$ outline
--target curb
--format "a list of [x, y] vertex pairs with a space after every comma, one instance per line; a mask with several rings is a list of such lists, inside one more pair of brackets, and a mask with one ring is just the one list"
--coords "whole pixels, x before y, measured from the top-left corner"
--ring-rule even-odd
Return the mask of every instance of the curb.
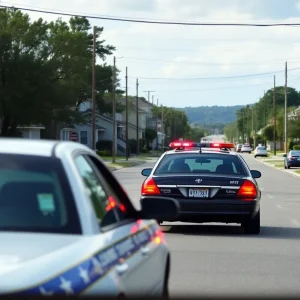
[[128, 166], [112, 167], [111, 168], [108, 164], [108, 168], [111, 170], [109, 171], [116, 171], [121, 169], [134, 167], [140, 165], [147, 163], [146, 161], [142, 161], [142, 162], [135, 163], [132, 165]]

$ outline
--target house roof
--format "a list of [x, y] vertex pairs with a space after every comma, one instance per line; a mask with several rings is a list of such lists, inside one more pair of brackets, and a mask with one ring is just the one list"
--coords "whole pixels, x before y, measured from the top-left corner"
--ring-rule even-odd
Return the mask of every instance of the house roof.
[[[107, 129], [103, 127], [96, 124], [95, 126], [97, 130], [105, 130]], [[90, 123], [86, 123], [86, 125], [92, 126], [92, 124]]]
[[24, 125], [16, 127], [19, 129], [45, 129], [45, 126], [41, 124], [32, 125], [34, 124], [30, 125]]
[[[95, 114], [96, 117], [104, 119], [109, 121], [112, 122], [112, 118], [111, 117], [100, 114], [97, 112]], [[88, 109], [86, 110], [82, 112], [81, 111], [81, 115], [84, 115], [89, 113], [90, 114], [92, 113], [92, 109]]]

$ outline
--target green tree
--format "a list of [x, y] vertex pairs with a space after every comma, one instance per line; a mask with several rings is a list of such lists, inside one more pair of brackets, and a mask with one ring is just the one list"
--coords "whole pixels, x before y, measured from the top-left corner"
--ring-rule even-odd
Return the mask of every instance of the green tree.
[[148, 147], [150, 143], [157, 137], [157, 133], [154, 129], [148, 128], [146, 128], [145, 133], [145, 138], [147, 142]]
[[163, 106], [165, 107], [154, 107], [152, 110], [153, 116], [161, 118], [161, 117], [163, 113], [164, 123], [164, 133], [170, 133], [170, 140], [174, 140], [180, 138], [186, 138], [190, 131], [190, 127], [188, 123], [188, 119], [186, 115], [182, 110], [178, 110], [173, 108], [167, 107]]
[[238, 133], [237, 122], [235, 122], [230, 124], [229, 124], [225, 126], [224, 131], [225, 136], [227, 140], [231, 142], [238, 141], [239, 137]]
[[199, 124], [198, 126], [194, 127], [189, 127], [189, 129], [188, 138], [192, 140], [192, 141], [199, 142], [200, 142], [201, 138], [203, 138], [205, 135], [205, 129], [201, 127], [200, 126]]
[[[91, 81], [87, 80], [90, 70], [92, 55], [93, 36], [90, 31], [91, 27], [87, 18], [72, 17], [67, 24], [60, 19], [54, 22], [47, 23], [41, 19], [31, 22], [29, 16], [16, 9], [0, 9], [0, 117], [2, 121], [1, 135], [6, 136], [14, 133], [18, 125], [26, 125], [40, 123], [49, 126], [54, 122], [62, 122], [71, 123], [77, 120], [81, 121], [78, 111], [74, 109], [76, 105], [84, 95]], [[103, 60], [115, 50], [113, 46], [105, 45], [105, 41], [100, 39], [103, 29], [99, 27], [96, 31], [96, 56]]]

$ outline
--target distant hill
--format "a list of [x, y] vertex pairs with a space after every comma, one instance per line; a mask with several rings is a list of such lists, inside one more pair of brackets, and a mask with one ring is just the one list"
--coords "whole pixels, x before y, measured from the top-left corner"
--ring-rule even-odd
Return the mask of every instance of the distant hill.
[[178, 110], [183, 110], [186, 114], [188, 118], [190, 123], [193, 124], [207, 125], [219, 123], [224, 124], [233, 123], [236, 119], [236, 111], [243, 107], [243, 105], [239, 105], [235, 106], [206, 106], [192, 107], [178, 108]]

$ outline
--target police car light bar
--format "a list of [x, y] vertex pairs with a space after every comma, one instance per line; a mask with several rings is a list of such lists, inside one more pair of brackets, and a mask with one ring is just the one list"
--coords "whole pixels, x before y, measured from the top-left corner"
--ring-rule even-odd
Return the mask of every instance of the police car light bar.
[[186, 141], [182, 142], [181, 141], [177, 141], [175, 142], [171, 142], [168, 146], [172, 149], [177, 149], [196, 148], [211, 148], [226, 149], [235, 148], [234, 144], [232, 143], [225, 143], [221, 142], [221, 143], [206, 142], [198, 143]]

